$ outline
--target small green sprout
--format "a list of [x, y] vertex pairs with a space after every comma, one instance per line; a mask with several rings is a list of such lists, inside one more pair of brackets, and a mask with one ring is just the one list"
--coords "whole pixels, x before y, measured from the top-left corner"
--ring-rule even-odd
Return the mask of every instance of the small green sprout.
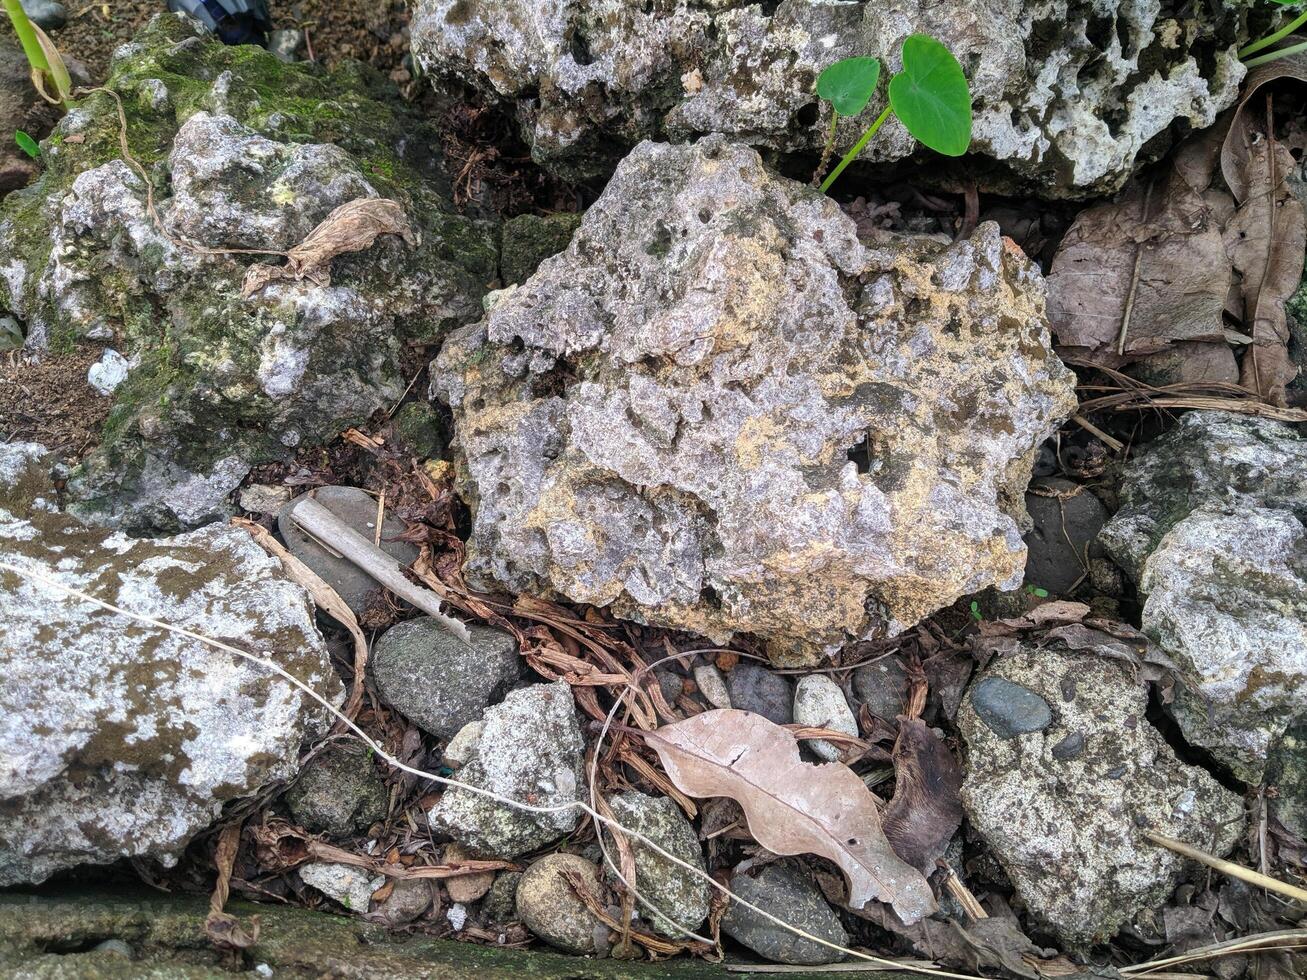
[[972, 600], [969, 607], [971, 617], [977, 622], [984, 622], [984, 617], [980, 610], [979, 603], [977, 600]]
[[[1287, 56], [1307, 51], [1307, 43], [1298, 43], [1253, 57], [1254, 55], [1279, 42], [1307, 23], [1307, 12], [1306, 10], [1280, 29], [1241, 48], [1238, 52], [1238, 56], [1248, 68], [1254, 67], [1274, 61]], [[1302, 0], [1271, 0], [1282, 6], [1296, 6]]]
[[1027, 594], [1033, 597], [1043, 599], [1048, 598], [1050, 593], [1044, 588], [1032, 585], [1028, 585], [1024, 588]]
[[[849, 164], [855, 159], [891, 114], [895, 114], [912, 135], [925, 146], [947, 156], [964, 155], [971, 141], [972, 115], [970, 88], [959, 63], [944, 45], [928, 35], [914, 34], [905, 39], [902, 50], [903, 70], [888, 81], [888, 104], [820, 185], [824, 193]], [[880, 61], [872, 57], [852, 57], [829, 65], [818, 77], [817, 94], [832, 104], [832, 117], [827, 143], [827, 153], [832, 145], [839, 117], [860, 115], [870, 101], [880, 77]]]
[[34, 160], [39, 158], [41, 151], [38, 143], [28, 134], [21, 130], [17, 130], [14, 134], [15, 141], [19, 148], [27, 155]]

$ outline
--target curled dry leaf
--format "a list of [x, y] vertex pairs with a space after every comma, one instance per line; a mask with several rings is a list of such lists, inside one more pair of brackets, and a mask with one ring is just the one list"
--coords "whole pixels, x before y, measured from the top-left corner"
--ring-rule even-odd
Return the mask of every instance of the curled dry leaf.
[[899, 737], [894, 748], [895, 792], [884, 814], [884, 832], [895, 853], [923, 874], [931, 873], [961, 824], [963, 814], [960, 798], [962, 775], [957, 760], [942, 739], [938, 738], [920, 718], [900, 717]]
[[759, 715], [736, 709], [717, 709], [641, 734], [658, 754], [672, 781], [686, 794], [700, 798], [728, 796], [740, 804], [754, 839], [777, 855], [816, 854], [838, 864], [848, 880], [851, 907], [860, 908], [877, 899], [890, 905], [904, 922], [916, 922], [935, 908], [933, 893], [923, 875], [896, 855], [883, 833], [874, 798], [858, 776], [842, 763], [811, 765], [801, 760], [796, 739], [789, 731]]
[[285, 279], [309, 279], [316, 284], [324, 286], [330, 283], [329, 263], [338, 255], [367, 249], [383, 234], [397, 234], [410, 246], [416, 246], [420, 239], [409, 223], [403, 208], [395, 201], [383, 198], [359, 198], [337, 207], [300, 243], [289, 250], [285, 266], [255, 264], [247, 270], [242, 288], [242, 296], [247, 298], [273, 281]]

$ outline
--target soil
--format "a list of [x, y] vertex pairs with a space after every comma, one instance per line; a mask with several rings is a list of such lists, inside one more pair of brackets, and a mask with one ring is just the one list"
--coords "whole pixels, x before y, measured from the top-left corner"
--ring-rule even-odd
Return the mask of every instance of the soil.
[[101, 348], [86, 345], [70, 352], [48, 354], [38, 363], [25, 363], [20, 354], [12, 353], [0, 358], [0, 431], [5, 441], [32, 441], [41, 443], [70, 463], [77, 462], [98, 443], [100, 430], [111, 406], [111, 399], [100, 395], [86, 383], [87, 370], [100, 358]]

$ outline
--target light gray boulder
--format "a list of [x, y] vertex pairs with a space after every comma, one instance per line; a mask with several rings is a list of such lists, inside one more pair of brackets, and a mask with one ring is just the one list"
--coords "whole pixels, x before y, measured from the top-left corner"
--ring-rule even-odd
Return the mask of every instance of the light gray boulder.
[[[1096, 0], [974, 0], [842, 2], [786, 0], [778, 4], [683, 0], [419, 0], [411, 24], [414, 55], [428, 74], [470, 81], [491, 97], [513, 105], [535, 159], [565, 172], [596, 176], [612, 165], [611, 154], [644, 138], [686, 140], [708, 132], [783, 152], [820, 153], [830, 118], [815, 96], [815, 79], [826, 66], [846, 56], [879, 56], [887, 72], [899, 70], [902, 40], [913, 32], [934, 35], [953, 51], [971, 81], [975, 118], [973, 151], [995, 162], [978, 176], [989, 188], [1035, 187], [1048, 196], [1091, 196], [1117, 190], [1137, 163], [1163, 153], [1171, 128], [1208, 126], [1235, 99], [1245, 70], [1236, 57], [1249, 1], [1196, 6], [1181, 16], [1151, 0], [1107, 4]], [[895, 161], [911, 155], [918, 145], [893, 117], [861, 154], [868, 161]], [[884, 103], [884, 82], [864, 117], [841, 122], [836, 144], [850, 147]]]
[[[981, 836], [1012, 881], [1030, 912], [1068, 945], [1081, 946], [1108, 939], [1138, 913], [1160, 906], [1191, 868], [1183, 858], [1140, 837], [1145, 827], [1222, 856], [1241, 838], [1243, 802], [1203, 770], [1183, 764], [1146, 717], [1148, 689], [1131, 664], [1110, 657], [1116, 649], [1095, 653], [1070, 653], [1055, 643], [1037, 647], [1024, 645], [992, 662], [966, 693], [957, 718], [966, 746], [962, 801], [972, 829]], [[977, 704], [985, 684], [993, 688]]]
[[465, 573], [472, 584], [609, 606], [617, 615], [725, 640], [739, 630], [763, 637], [776, 662], [812, 662], [829, 649], [875, 630], [899, 631], [960, 597], [991, 585], [1015, 589], [1025, 564], [1023, 495], [1037, 447], [1075, 404], [1070, 374], [1050, 350], [1041, 277], [1034, 266], [988, 222], [952, 246], [915, 235], [862, 245], [853, 222], [828, 197], [768, 171], [755, 151], [715, 136], [690, 146], [643, 143], [626, 158], [563, 252], [545, 261], [530, 280], [499, 300], [483, 321], [453, 333], [432, 368], [432, 391], [454, 411], [460, 489], [476, 510]]
[[[327, 713], [303, 692], [277, 675], [226, 652], [76, 600], [35, 579], [0, 571], [0, 669], [7, 680], [0, 688], [0, 886], [38, 882], [61, 870], [137, 856], [172, 864], [191, 837], [217, 818], [225, 804], [294, 775], [302, 742], [326, 728]], [[50, 461], [28, 447], [9, 446], [0, 453], [0, 559], [117, 606], [269, 657], [321, 696], [337, 700], [342, 692], [304, 589], [283, 577], [280, 566], [239, 529], [219, 524], [173, 537], [137, 541], [103, 528], [88, 527], [49, 508], [53, 490], [39, 488]]]
[[[563, 680], [550, 684], [534, 684], [511, 692], [501, 704], [489, 708], [472, 759], [458, 773], [458, 780], [511, 800], [542, 807], [576, 802], [586, 795], [582, 767], [583, 742], [570, 687]], [[479, 855], [510, 859], [558, 840], [578, 825], [580, 810], [569, 808], [550, 813], [530, 813], [458, 787], [448, 788], [428, 814], [431, 825]]]
[[1258, 784], [1273, 743], [1295, 719], [1307, 714], [1307, 463], [1307, 444], [1290, 425], [1253, 417], [1214, 412], [1190, 412], [1176, 427], [1150, 444], [1125, 468], [1121, 493], [1122, 507], [1099, 537], [1110, 554], [1136, 582], [1143, 600], [1141, 629], [1178, 661], [1186, 681], [1171, 707], [1188, 741], [1208, 748], [1243, 780]]

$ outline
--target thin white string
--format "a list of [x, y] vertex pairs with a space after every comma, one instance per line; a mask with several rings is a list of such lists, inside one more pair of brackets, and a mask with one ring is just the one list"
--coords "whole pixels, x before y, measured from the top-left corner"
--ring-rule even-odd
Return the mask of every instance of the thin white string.
[[703, 871], [667, 851], [645, 835], [604, 816], [586, 802], [577, 801], [545, 806], [524, 803], [476, 786], [407, 765], [390, 754], [347, 716], [316, 691], [269, 658], [257, 655], [187, 629], [127, 610], [70, 587], [50, 576], [36, 570], [0, 561], [0, 569], [43, 584], [73, 598], [88, 602], [115, 614], [177, 634], [235, 655], [273, 672], [313, 699], [344, 724], [381, 758], [394, 767], [409, 774], [484, 797], [521, 811], [543, 815], [577, 809], [589, 815], [591, 819], [633, 838], [665, 859], [706, 882], [730, 899], [794, 935], [846, 955], [885, 967], [955, 980], [986, 980], [976, 975], [953, 973], [917, 964], [902, 963], [869, 954], [834, 943], [804, 931], [737, 895]]

